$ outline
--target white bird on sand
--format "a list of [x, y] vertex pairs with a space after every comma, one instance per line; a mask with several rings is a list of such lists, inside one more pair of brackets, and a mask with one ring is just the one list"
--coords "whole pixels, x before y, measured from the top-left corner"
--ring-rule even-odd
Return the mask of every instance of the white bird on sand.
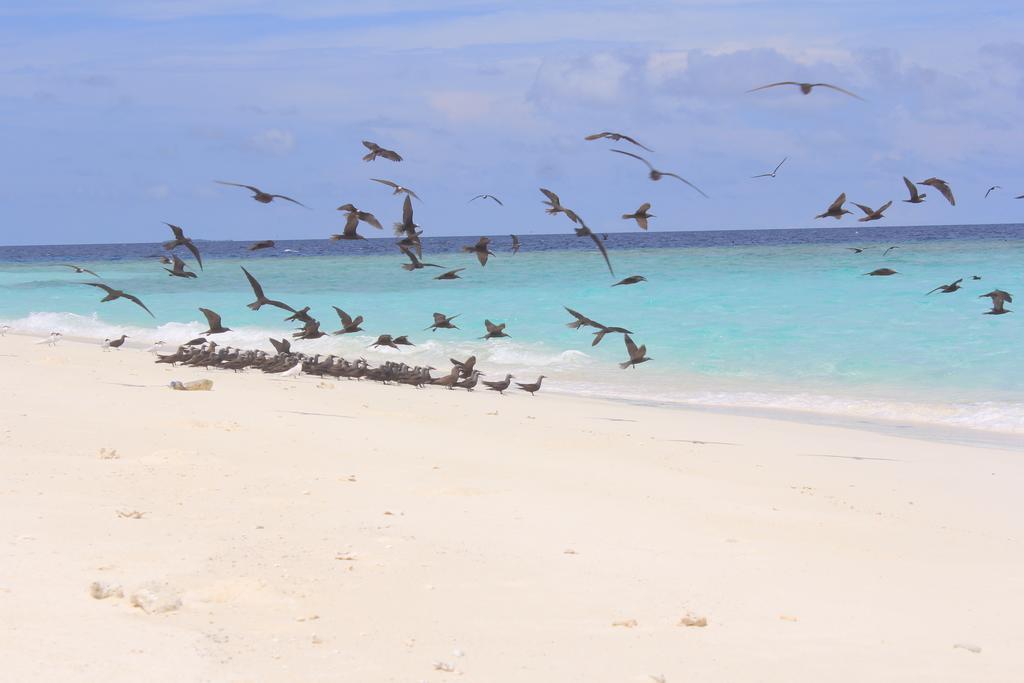
[[290, 378], [299, 376], [302, 372], [302, 366], [303, 364], [301, 360], [298, 360], [295, 365], [287, 370], [282, 372], [277, 375], [280, 378]]
[[0, 337], [5, 336], [9, 329], [10, 329], [10, 325], [6, 324], [2, 324], [4, 325], [0, 325]]
[[63, 335], [59, 332], [51, 332], [48, 336], [34, 343], [38, 345], [46, 344], [50, 346], [55, 346], [61, 339]]
[[162, 340], [153, 343], [153, 345], [146, 349], [147, 352], [157, 354], [166, 343]]

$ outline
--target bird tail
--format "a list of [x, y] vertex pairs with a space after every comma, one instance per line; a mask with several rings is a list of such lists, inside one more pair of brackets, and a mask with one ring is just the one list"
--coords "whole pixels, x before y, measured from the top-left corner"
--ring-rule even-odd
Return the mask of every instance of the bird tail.
[[629, 361], [625, 362], [619, 363], [619, 367], [622, 369], [626, 369], [629, 368], [632, 363], [632, 361]]
[[408, 264], [404, 263], [400, 265], [403, 267], [402, 268], [408, 271], [411, 271], [415, 269], [415, 268], [412, 264]]

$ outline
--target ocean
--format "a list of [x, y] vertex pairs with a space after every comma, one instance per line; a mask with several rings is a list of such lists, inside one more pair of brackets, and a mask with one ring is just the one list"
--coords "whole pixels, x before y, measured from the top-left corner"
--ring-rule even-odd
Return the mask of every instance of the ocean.
[[[199, 305], [219, 312], [232, 332], [217, 336], [221, 344], [270, 350], [268, 338], [286, 336], [297, 326], [282, 321], [286, 313], [268, 306], [255, 313], [244, 306], [254, 298], [239, 267], [245, 265], [263, 285], [267, 295], [298, 308], [309, 305], [325, 331], [339, 329], [332, 304], [364, 318], [365, 333], [294, 343], [295, 350], [448, 367], [448, 358], [474, 355], [489, 378], [511, 373], [524, 382], [545, 374], [547, 390], [633, 401], [841, 417], [857, 421], [888, 421], [1024, 434], [1024, 361], [1020, 356], [1024, 314], [984, 315], [990, 300], [977, 297], [997, 287], [1024, 296], [1024, 225], [610, 233], [606, 242], [616, 274], [612, 277], [591, 241], [571, 235], [520, 235], [523, 249], [513, 257], [508, 236], [494, 237], [495, 255], [485, 267], [459, 249], [476, 237], [423, 237], [425, 261], [463, 270], [461, 280], [436, 281], [441, 269], [401, 270], [404, 259], [389, 238], [344, 243], [321, 240], [278, 241], [275, 249], [249, 252], [242, 242], [198, 241], [206, 270], [199, 270], [186, 250], [177, 250], [200, 276], [190, 280], [168, 277], [154, 256], [164, 253], [158, 243], [0, 247], [0, 319], [19, 332], [45, 334], [52, 330], [99, 339], [124, 333], [143, 344], [162, 338], [172, 347], [205, 329]], [[628, 358], [621, 335], [609, 335], [594, 348], [590, 331], [569, 329], [566, 305], [603, 324], [627, 327], [653, 360], [627, 371], [617, 365]], [[139, 296], [156, 314], [156, 320], [125, 300], [101, 304], [102, 291], [76, 283], [98, 280], [56, 265], [67, 262], [96, 270], [104, 282]], [[378, 334], [408, 335], [417, 346], [400, 351], [366, 349]], [[425, 331], [434, 311], [455, 315], [459, 330]], [[507, 323], [508, 339], [482, 340], [485, 319]], [[928, 290], [964, 277], [960, 292], [927, 294]], [[645, 284], [611, 287], [616, 280], [636, 273], [649, 278]], [[863, 274], [884, 266], [899, 271], [892, 277], [870, 277]]]

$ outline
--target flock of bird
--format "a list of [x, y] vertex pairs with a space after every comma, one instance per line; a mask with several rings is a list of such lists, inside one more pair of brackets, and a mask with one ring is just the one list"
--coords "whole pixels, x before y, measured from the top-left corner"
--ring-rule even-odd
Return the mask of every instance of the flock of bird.
[[[451, 359], [452, 369], [435, 378], [433, 367], [391, 362], [372, 368], [364, 359], [348, 360], [331, 355], [324, 358], [293, 351], [289, 339], [269, 339], [277, 354], [219, 346], [209, 337], [230, 331], [216, 311], [200, 307], [209, 327], [199, 337], [179, 346], [174, 354], [160, 355], [156, 362], [238, 370], [252, 368], [267, 372], [373, 379], [422, 387], [427, 384], [472, 390], [483, 373], [475, 367], [475, 356], [463, 361]], [[443, 267], [423, 260], [422, 229], [415, 223], [412, 199], [421, 200], [414, 190], [386, 178], [369, 179], [391, 189], [393, 196], [403, 196], [401, 220], [394, 223], [397, 248], [406, 260], [400, 267], [410, 271]], [[241, 268], [256, 298], [247, 308], [257, 312], [263, 306], [274, 306], [291, 314], [284, 321], [302, 324], [291, 336], [296, 340], [308, 340], [326, 336], [320, 321], [313, 317], [308, 306], [300, 309], [267, 297], [261, 284], [245, 267]], [[201, 272], [204, 267], [200, 250], [180, 226], [167, 223], [173, 238], [162, 244], [168, 255], [160, 257], [169, 276], [190, 279], [199, 275], [175, 252], [180, 247], [190, 252]], [[571, 221], [576, 236], [591, 239], [613, 277], [614, 271], [606, 245], [607, 235], [600, 236], [589, 227], [578, 211], [567, 207], [556, 193], [540, 187], [547, 215], [563, 215]], [[566, 308], [572, 318], [569, 328], [594, 327], [594, 346], [609, 334], [622, 334], [628, 358], [619, 367], [630, 368], [650, 360], [643, 345], [635, 344], [630, 330], [597, 322], [572, 309]], [[384, 225], [371, 213], [346, 202], [336, 209], [346, 215], [342, 231], [329, 237], [333, 241], [366, 239], [357, 231], [362, 224], [381, 231]], [[903, 180], [909, 194], [904, 203], [921, 204], [927, 196], [917, 185], [932, 187], [951, 205], [957, 204], [948, 182], [933, 176], [916, 184], [904, 175]], [[642, 162], [651, 181], [674, 178], [705, 198], [707, 194], [693, 182], [676, 173], [656, 169], [647, 158], [635, 152], [614, 148], [609, 151]], [[249, 190], [252, 199], [265, 205], [281, 200], [309, 209], [304, 203], [286, 195], [268, 192], [252, 185], [217, 180], [219, 184]], [[748, 93], [792, 84], [806, 96], [816, 88], [826, 88], [861, 100], [856, 94], [832, 84], [783, 81], [754, 88]], [[105, 292], [102, 302], [126, 299], [156, 317], [139, 297], [100, 282], [82, 282]], [[403, 156], [372, 141], [362, 141], [368, 152], [361, 158], [368, 163], [381, 159], [401, 163]], [[332, 335], [342, 335], [363, 331], [364, 318], [334, 307], [341, 327]], [[585, 136], [586, 141], [606, 140], [624, 142], [653, 154], [653, 150], [632, 137], [618, 132], [605, 131]], [[474, 255], [482, 267], [494, 253], [491, 238], [481, 237], [475, 244], [463, 246], [464, 252]], [[654, 216], [648, 201], [630, 213], [622, 214], [622, 219], [634, 221], [645, 232]], [[986, 313], [996, 315], [1011, 312], [1004, 306], [1013, 300], [1009, 293], [998, 289], [980, 296], [991, 298], [992, 308]], [[893, 203], [890, 199], [876, 209], [866, 204], [852, 203], [863, 213], [858, 222], [880, 221]], [[847, 197], [844, 191], [817, 218], [840, 219], [853, 212], [845, 208]], [[406, 335], [381, 334], [370, 347], [398, 348], [413, 344]], [[427, 330], [458, 329], [453, 320], [459, 316], [436, 312]], [[506, 324], [485, 320], [483, 340], [507, 337]], [[510, 387], [511, 374], [503, 380], [482, 382], [487, 389], [502, 392]], [[961, 288], [962, 278], [927, 292], [953, 293]], [[463, 267], [435, 275], [434, 280], [459, 280]], [[644, 275], [632, 275], [614, 283], [613, 287], [646, 282]], [[482, 192], [468, 201], [487, 200], [504, 207], [500, 197]], [[248, 247], [252, 251], [275, 248], [274, 240], [261, 240]], [[770, 171], [751, 178], [776, 178], [788, 156]], [[62, 264], [78, 273], [100, 277], [94, 271], [72, 264]], [[543, 375], [535, 383], [516, 385], [532, 394], [540, 388]], [[879, 268], [864, 275], [889, 276], [899, 273], [889, 268]], [[105, 348], [120, 348], [127, 336], [106, 340]], [[522, 246], [518, 236], [511, 235], [511, 254], [516, 254]], [[43, 342], [56, 343], [58, 332]], [[866, 248], [849, 247], [854, 253], [863, 253]], [[984, 196], [1001, 188], [992, 185]]]

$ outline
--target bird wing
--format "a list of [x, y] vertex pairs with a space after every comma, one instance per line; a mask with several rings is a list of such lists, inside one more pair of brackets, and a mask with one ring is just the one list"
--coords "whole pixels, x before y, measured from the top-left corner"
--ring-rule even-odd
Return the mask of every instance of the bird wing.
[[930, 291], [925, 294], [929, 295], [944, 288], [945, 286], [946, 285], [942, 285], [938, 287], [937, 287]]
[[646, 216], [637, 216], [636, 221], [638, 225], [641, 229], [646, 231], [648, 228], [648, 220]]
[[263, 300], [266, 298], [263, 290], [259, 282], [244, 267], [241, 267], [252, 289], [258, 300]]
[[272, 194], [271, 197], [283, 199], [287, 201], [291, 202], [308, 209], [309, 207], [294, 199], [284, 195], [276, 194]]
[[549, 199], [552, 205], [556, 207], [560, 207], [560, 200], [558, 195], [544, 188], [539, 188], [542, 193]]
[[936, 178], [930, 178], [921, 184], [927, 184], [937, 189], [950, 204], [955, 206], [955, 198], [949, 186], [946, 182]]
[[607, 132], [597, 133], [588, 135], [583, 139], [590, 141], [600, 139], [608, 136], [610, 134]]
[[783, 81], [764, 85], [751, 89], [745, 92], [749, 93], [766, 89], [784, 85], [796, 85], [798, 86], [802, 84], [792, 81]]
[[505, 324], [496, 325], [489, 320], [485, 320], [485, 327], [488, 333], [491, 334], [499, 332], [504, 328]]
[[362, 143], [368, 150], [373, 151], [377, 151], [381, 149], [380, 146], [373, 142], [364, 140]]
[[631, 152], [615, 149], [611, 149], [610, 151], [618, 153], [632, 157], [641, 161], [650, 169], [653, 170], [653, 166], [645, 159], [641, 156]]
[[347, 216], [345, 225], [342, 233], [347, 236], [352, 236], [357, 235], [357, 229], [359, 221], [358, 215], [354, 213], [349, 213]]
[[788, 160], [788, 156], [787, 156], [776, 166], [772, 173], [772, 174], [776, 173], [783, 164]]
[[521, 243], [520, 242], [519, 238], [515, 235], [510, 235], [512, 242], [513, 245], [518, 245]]
[[111, 287], [105, 284], [100, 283], [82, 282], [77, 284], [97, 287], [105, 290], [109, 294], [113, 294], [117, 291]]
[[204, 308], [199, 308], [206, 318], [210, 329], [221, 326], [221, 316], [212, 310]]
[[172, 253], [172, 259], [173, 265], [172, 267], [174, 272], [184, 272], [186, 267], [185, 262], [176, 255]]
[[846, 197], [845, 192], [839, 195], [836, 199], [829, 207], [829, 212], [836, 210], [841, 209], [843, 205], [846, 201]]
[[183, 230], [181, 227], [165, 222], [164, 224], [168, 226], [171, 230], [176, 240], [183, 241], [186, 239], [184, 235]]
[[699, 193], [706, 198], [709, 198], [707, 194], [695, 185], [689, 181], [682, 177], [674, 173], [662, 173], [663, 175], [670, 176], [676, 178], [680, 180], [695, 190]]
[[91, 270], [82, 267], [81, 271], [87, 273], [96, 277], [100, 277], [97, 273]]
[[203, 269], [202, 259], [199, 250], [194, 243], [190, 240], [185, 240], [184, 245], [193, 255], [196, 259], [201, 269]]
[[865, 205], [859, 204], [854, 202], [854, 205], [858, 207], [863, 212], [867, 215], [873, 214], [875, 212], [871, 208]]
[[653, 153], [653, 150], [646, 146], [640, 143], [632, 137], [625, 135], [620, 134], [619, 137], [624, 140]]
[[398, 190], [399, 186], [391, 180], [382, 179], [371, 178], [371, 180], [391, 187]]
[[639, 350], [637, 346], [630, 336], [627, 333], [624, 337], [625, 344], [629, 357], [631, 360], [638, 357]]
[[136, 304], [142, 308], [153, 317], [155, 318], [155, 316], [141, 300], [137, 297], [133, 295], [125, 293], [122, 293], [122, 296]]
[[500, 199], [495, 196], [491, 195], [487, 195], [487, 197], [491, 199], [497, 203], [498, 205], [503, 206], [503, 202]]
[[413, 217], [413, 210], [410, 196], [407, 195], [403, 204], [403, 227], [411, 233], [413, 232], [415, 227]]
[[845, 89], [831, 84], [825, 83], [816, 83], [811, 85], [814, 87], [824, 87], [829, 88], [855, 98], [862, 101], [866, 101], [863, 98]]
[[253, 192], [258, 194], [262, 192], [260, 189], [254, 186], [243, 184], [217, 180], [219, 181], [214, 181], [217, 183], [230, 186], [241, 187], [249, 190]]
[[401, 162], [403, 159], [398, 153], [391, 150], [381, 148], [378, 153], [382, 157], [389, 160], [396, 162]]
[[904, 176], [903, 179], [910, 193], [911, 200], [919, 198], [919, 193], [914, 182], [910, 181], [908, 177]]
[[607, 251], [602, 241], [594, 234], [590, 231], [589, 236], [598, 248], [605, 260], [611, 274], [614, 276], [614, 272], [609, 259]]
[[410, 259], [412, 265], [415, 266], [419, 264], [419, 262], [415, 255], [409, 249], [404, 246], [400, 246], [400, 250]]
[[358, 219], [369, 224], [376, 229], [383, 230], [382, 226], [378, 219], [372, 214], [368, 212], [359, 211], [361, 212], [357, 212]]
[[878, 209], [876, 213], [881, 214], [885, 211], [890, 207], [892, 206], [892, 200], [889, 200]]

